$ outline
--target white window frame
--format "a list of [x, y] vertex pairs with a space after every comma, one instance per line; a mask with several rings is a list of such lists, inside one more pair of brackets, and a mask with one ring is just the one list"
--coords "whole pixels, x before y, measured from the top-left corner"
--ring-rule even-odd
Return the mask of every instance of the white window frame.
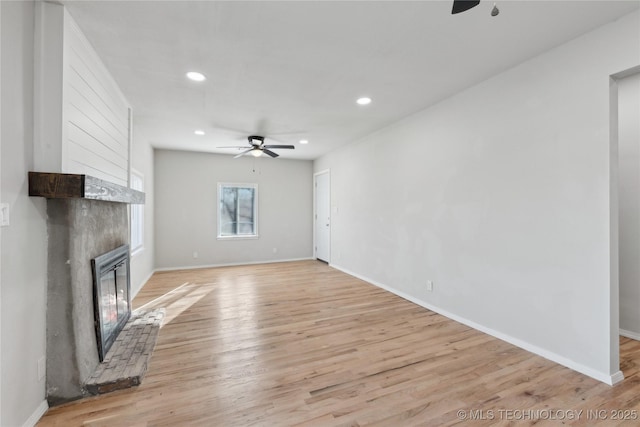
[[[216, 210], [218, 219], [217, 222], [217, 240], [238, 240], [259, 239], [258, 228], [258, 184], [250, 183], [218, 183], [217, 198], [217, 206]], [[238, 188], [250, 188], [254, 190], [253, 218], [254, 222], [254, 234], [229, 235], [222, 235], [222, 225], [221, 204], [222, 190], [227, 187]]]
[[[129, 235], [131, 251], [131, 256], [136, 255], [144, 250], [144, 227], [145, 223], [144, 212], [144, 204], [131, 204], [130, 207], [130, 237]], [[136, 170], [131, 169], [130, 174], [130, 188], [144, 192], [144, 175]], [[134, 234], [139, 235], [139, 239], [134, 242]]]

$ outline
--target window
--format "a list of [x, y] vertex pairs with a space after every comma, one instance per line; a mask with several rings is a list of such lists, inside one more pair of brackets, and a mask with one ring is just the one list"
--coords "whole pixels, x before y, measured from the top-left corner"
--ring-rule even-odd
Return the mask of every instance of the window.
[[236, 184], [220, 183], [218, 186], [218, 238], [258, 238], [257, 223], [257, 184]]
[[[130, 232], [130, 238], [131, 254], [143, 250], [144, 238], [144, 205], [140, 204], [130, 204], [130, 225], [131, 223]], [[131, 173], [130, 187], [135, 190], [144, 191], [144, 179], [142, 174], [132, 170]]]

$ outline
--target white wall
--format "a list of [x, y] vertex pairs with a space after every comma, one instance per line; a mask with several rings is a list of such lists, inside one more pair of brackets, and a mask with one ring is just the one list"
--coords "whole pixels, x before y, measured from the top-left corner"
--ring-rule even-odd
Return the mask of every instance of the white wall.
[[131, 256], [131, 286], [132, 298], [136, 295], [152, 274], [154, 270], [154, 152], [146, 137], [136, 128], [134, 119], [134, 126], [131, 161], [132, 159], [132, 167], [144, 176], [144, 190], [145, 194], [144, 217], [144, 248]]
[[36, 105], [35, 166], [38, 171], [86, 174], [127, 187], [129, 168], [129, 136], [130, 132], [129, 113], [130, 106], [120, 89], [75, 22], [62, 5], [53, 3], [43, 2], [38, 4], [36, 31]]
[[34, 423], [46, 408], [44, 380], [38, 379], [37, 368], [38, 359], [45, 356], [46, 270], [46, 212], [44, 198], [28, 198], [27, 174], [33, 167], [33, 86], [34, 64], [33, 55], [34, 3], [26, 2], [0, 2], [2, 24], [1, 97], [2, 128], [1, 133], [1, 187], [2, 203], [10, 203], [10, 226], [3, 228], [0, 254], [1, 264], [2, 305], [0, 310], [2, 345], [1, 385], [2, 409], [0, 425], [10, 427]]
[[619, 168], [619, 229], [620, 297], [620, 328], [622, 334], [640, 340], [640, 73], [618, 80], [618, 115], [619, 119], [618, 138]]
[[[262, 158], [255, 160], [251, 157], [234, 159], [230, 156], [189, 152], [155, 150], [155, 254], [156, 268], [163, 269], [169, 268], [261, 262], [307, 258], [312, 257], [312, 163], [308, 161]], [[217, 182], [254, 183], [259, 184], [258, 209], [259, 225], [259, 240], [217, 240]], [[193, 252], [198, 252], [198, 259], [193, 259]]]
[[[606, 382], [620, 380], [611, 329], [619, 314], [610, 312], [609, 303], [615, 293], [610, 289], [609, 184], [609, 75], [640, 64], [640, 14], [636, 12], [524, 63], [379, 132], [315, 161], [314, 170], [331, 169], [333, 214], [331, 253], [334, 266], [368, 279], [428, 306]], [[434, 280], [434, 292], [426, 292], [426, 280]]]

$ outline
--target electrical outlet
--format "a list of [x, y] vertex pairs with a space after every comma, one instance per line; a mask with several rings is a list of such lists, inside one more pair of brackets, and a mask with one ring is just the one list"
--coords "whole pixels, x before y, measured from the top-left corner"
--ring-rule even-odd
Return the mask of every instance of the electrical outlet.
[[428, 279], [426, 286], [427, 291], [432, 292], [433, 290], [433, 281], [429, 280]]
[[39, 358], [37, 362], [37, 366], [38, 380], [40, 381], [44, 379], [45, 378], [46, 370], [46, 365], [45, 358], [44, 356], [40, 358]]
[[193, 258], [196, 259], [197, 259], [199, 255], [197, 251], [194, 251], [193, 254]]

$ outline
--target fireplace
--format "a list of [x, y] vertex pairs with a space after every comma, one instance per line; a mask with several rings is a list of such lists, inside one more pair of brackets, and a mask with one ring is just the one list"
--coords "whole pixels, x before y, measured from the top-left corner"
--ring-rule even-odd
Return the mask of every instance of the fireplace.
[[[144, 203], [144, 193], [86, 175], [36, 172], [29, 172], [29, 196], [47, 198], [47, 229], [48, 233], [47, 256], [47, 320], [46, 397], [50, 407], [92, 394], [88, 382], [117, 354], [120, 365], [125, 367], [126, 378], [142, 378], [139, 372], [132, 374], [129, 369], [132, 363], [144, 373], [148, 362], [138, 360], [132, 361], [124, 352], [118, 353], [119, 343], [131, 343], [124, 339], [130, 320], [125, 323], [132, 296], [129, 285], [130, 265], [128, 248], [110, 253], [129, 241], [129, 221], [128, 204]], [[105, 274], [106, 293], [111, 292], [111, 297], [106, 298], [107, 303], [94, 305], [104, 291], [98, 288]], [[151, 354], [157, 333], [149, 348], [141, 346], [147, 355]], [[98, 388], [103, 382], [102, 376], [92, 383]], [[100, 325], [100, 319], [108, 320], [106, 328]], [[117, 378], [120, 374], [119, 369], [110, 369]], [[130, 317], [145, 317], [140, 313], [131, 313]], [[119, 334], [116, 329], [123, 324], [124, 328]], [[106, 376], [111, 383], [119, 379]], [[113, 345], [107, 355], [108, 344]]]
[[99, 256], [91, 260], [93, 279], [94, 315], [98, 353], [100, 362], [104, 361], [106, 354], [131, 315], [129, 259], [129, 245], [123, 245], [115, 249]]

